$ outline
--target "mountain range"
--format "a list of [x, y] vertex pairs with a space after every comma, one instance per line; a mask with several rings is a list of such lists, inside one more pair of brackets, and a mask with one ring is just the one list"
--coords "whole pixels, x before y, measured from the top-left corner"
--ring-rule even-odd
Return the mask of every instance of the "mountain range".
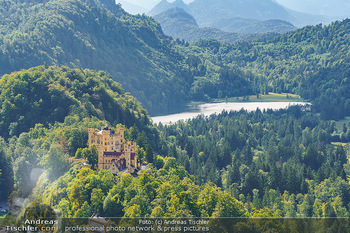
[[[313, 15], [324, 15], [332, 18], [332, 20], [340, 20], [344, 18], [349, 17], [350, 7], [350, 0], [335, 0], [331, 1], [325, 0], [306, 0], [308, 1], [300, 0], [275, 0], [275, 2], [284, 7], [292, 10]], [[130, 13], [135, 12], [140, 14], [145, 13], [149, 11], [157, 4], [162, 0], [115, 0], [119, 3], [124, 3], [123, 8]], [[184, 0], [187, 4], [192, 2], [195, 0]], [[174, 2], [174, 0], [169, 0], [170, 2]]]
[[[313, 84], [309, 84], [302, 88], [297, 85], [301, 80], [308, 79], [310, 73], [316, 73], [323, 67], [333, 69], [338, 60], [345, 60], [347, 50], [348, 21], [325, 26], [307, 27], [273, 38], [266, 37], [260, 38], [246, 35], [226, 34], [219, 30], [198, 27], [196, 20], [183, 10], [175, 10], [173, 13], [182, 17], [185, 25], [202, 37], [208, 35], [206, 39], [214, 36], [218, 39], [225, 36], [242, 42], [232, 47], [212, 39], [198, 41], [191, 46], [181, 41], [175, 41], [164, 34], [159, 24], [153, 18], [143, 15], [130, 15], [112, 0], [78, 0], [68, 1], [52, 0], [44, 2], [40, 0], [25, 2], [18, 0], [0, 2], [0, 75], [44, 64], [86, 69], [104, 70], [111, 74], [112, 78], [122, 84], [125, 91], [136, 97], [150, 114], [155, 115], [173, 111], [191, 101], [207, 101], [219, 97], [235, 97], [271, 91], [281, 92], [305, 93]], [[307, 98], [312, 100], [321, 96], [307, 93]], [[261, 40], [250, 44], [246, 40]], [[285, 59], [293, 65], [284, 64]], [[346, 99], [339, 104], [346, 105]], [[344, 115], [339, 113], [337, 118]]]
[[221, 29], [225, 27], [227, 31], [233, 32], [236, 29], [227, 27], [225, 22], [229, 21], [236, 18], [243, 18], [249, 20], [253, 19], [262, 21], [269, 20], [282, 20], [291, 23], [297, 27], [301, 27], [307, 25], [311, 25], [319, 23], [328, 23], [331, 21], [325, 16], [315, 15], [311, 15], [291, 10], [286, 8], [272, 0], [247, 0], [243, 1], [237, 0], [220, 0], [216, 1], [206, 0], [196, 0], [186, 5], [182, 0], [177, 0], [173, 2], [168, 2], [167, 0], [163, 0], [147, 13], [152, 16], [159, 14], [169, 9], [176, 7], [182, 8], [194, 17], [199, 25], [202, 27], [211, 27]]
[[[153, 0], [144, 1], [134, 0], [118, 0], [129, 12], [134, 13], [147, 12], [145, 11], [158, 2], [159, 3], [146, 13], [159, 21], [165, 34], [170, 36], [188, 41], [193, 41], [197, 39], [215, 39], [230, 43], [238, 41], [255, 39], [262, 36], [258, 35], [251, 36], [234, 34], [231, 33], [250, 34], [279, 33], [288, 32], [307, 25], [315, 25], [319, 23], [329, 23], [335, 18], [324, 15], [309, 14], [290, 9], [273, 0], [262, 0], [264, 1], [252, 0], [243, 1], [235, 0], [221, 0], [217, 1], [205, 0], [197, 0], [189, 1], [177, 0], [173, 1], [163, 0], [159, 1]], [[188, 15], [178, 10], [174, 11], [168, 11], [175, 8], [179, 8], [184, 10]], [[195, 24], [192, 23], [195, 19]], [[143, 9], [140, 9], [141, 5]]]
[[[222, 22], [222, 30], [210, 27], [199, 27], [195, 19], [191, 15], [181, 8], [171, 8], [160, 14], [154, 16], [154, 19], [158, 21], [162, 27], [163, 32], [167, 35], [171, 36], [175, 39], [179, 38], [188, 41], [194, 41], [200, 39], [215, 39], [229, 43], [240, 41], [249, 41], [256, 40], [260, 38], [272, 37], [276, 33], [283, 33], [295, 30], [296, 28], [291, 24], [285, 21], [279, 20], [270, 20], [262, 21], [250, 19], [237, 18], [233, 19], [228, 22]], [[270, 35], [263, 35], [266, 33], [270, 33]], [[228, 31], [234, 31], [232, 32], [226, 32]]]

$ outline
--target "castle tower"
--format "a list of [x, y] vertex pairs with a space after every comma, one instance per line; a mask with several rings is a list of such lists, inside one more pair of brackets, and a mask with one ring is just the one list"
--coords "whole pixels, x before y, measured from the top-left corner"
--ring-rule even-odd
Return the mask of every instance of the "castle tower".
[[133, 153], [135, 154], [133, 164], [136, 169], [138, 166], [137, 162], [136, 149], [137, 148], [136, 141], [134, 141], [133, 144]]
[[123, 139], [124, 139], [124, 137], [125, 129], [121, 127], [119, 129], [118, 127], [118, 132]]
[[124, 137], [124, 128], [119, 127], [117, 132], [113, 131], [110, 126], [103, 126], [99, 132], [95, 132], [95, 130], [90, 128], [88, 129], [89, 137], [88, 142], [89, 146], [93, 144], [97, 145], [98, 155], [98, 169], [107, 169], [113, 171], [113, 169], [117, 172], [116, 170], [120, 169], [131, 168], [132, 166], [137, 169], [136, 148], [136, 142], [126, 141]]
[[100, 169], [103, 167], [101, 166], [103, 163], [103, 148], [101, 144], [102, 140], [100, 139], [102, 139], [100, 134], [95, 132], [95, 129], [91, 128], [88, 129], [89, 139], [89, 146], [93, 145], [94, 144], [96, 145], [98, 152], [98, 169]]

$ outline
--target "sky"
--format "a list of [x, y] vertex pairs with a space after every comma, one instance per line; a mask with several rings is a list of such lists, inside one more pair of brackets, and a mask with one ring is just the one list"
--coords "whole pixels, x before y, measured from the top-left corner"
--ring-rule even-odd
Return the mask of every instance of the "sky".
[[313, 14], [318, 14], [332, 16], [350, 16], [350, 0], [276, 0], [278, 3], [291, 9], [296, 10], [302, 12]]

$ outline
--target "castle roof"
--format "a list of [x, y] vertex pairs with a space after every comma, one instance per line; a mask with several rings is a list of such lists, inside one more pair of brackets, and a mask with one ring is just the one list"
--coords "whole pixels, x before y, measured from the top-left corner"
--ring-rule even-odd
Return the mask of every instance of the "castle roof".
[[110, 135], [112, 135], [116, 134], [116, 132], [108, 127], [107, 125], [106, 127], [105, 127], [100, 131], [96, 134], [101, 134], [102, 136], [103, 132], [104, 131], [109, 131], [110, 133]]

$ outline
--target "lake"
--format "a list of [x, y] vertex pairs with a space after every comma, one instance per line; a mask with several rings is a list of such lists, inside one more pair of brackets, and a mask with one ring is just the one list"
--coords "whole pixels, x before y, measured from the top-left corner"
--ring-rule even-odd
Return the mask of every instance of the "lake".
[[223, 110], [230, 111], [238, 111], [242, 109], [242, 108], [248, 111], [255, 111], [258, 107], [262, 111], [265, 109], [271, 109], [275, 110], [287, 108], [293, 105], [305, 105], [309, 103], [297, 102], [233, 102], [231, 103], [209, 103], [192, 106], [193, 105], [187, 106], [186, 111], [178, 113], [160, 116], [156, 116], [152, 117], [153, 123], [160, 123], [165, 124], [174, 123], [180, 120], [190, 119], [202, 114], [206, 116], [217, 113], [221, 113]]

